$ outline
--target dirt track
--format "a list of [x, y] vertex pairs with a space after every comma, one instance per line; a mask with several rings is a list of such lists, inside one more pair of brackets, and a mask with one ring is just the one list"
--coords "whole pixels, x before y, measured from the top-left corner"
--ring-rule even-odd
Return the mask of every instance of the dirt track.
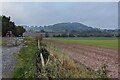
[[111, 49], [107, 48], [99, 47], [95, 46], [85, 45], [73, 43], [61, 43], [63, 42], [50, 41], [50, 45], [51, 45], [55, 46], [59, 48], [65, 53], [66, 53], [73, 59], [77, 62], [84, 65], [89, 68], [96, 71], [100, 69], [103, 65], [107, 65], [108, 75], [109, 78], [118, 78], [118, 50]]
[[3, 40], [5, 40], [7, 44], [3, 46], [2, 47], [2, 78], [11, 78], [11, 74], [14, 69], [16, 65], [15, 55], [17, 55], [20, 49], [23, 47], [21, 42], [23, 41], [21, 39], [23, 38], [18, 38], [18, 40], [17, 40], [19, 45], [18, 46], [14, 46], [15, 40], [17, 38], [3, 38]]
[[2, 47], [2, 77], [4, 78], [8, 78], [12, 77], [10, 76], [12, 71], [14, 70], [16, 63], [15, 59], [14, 56], [15, 58], [14, 54], [18, 54], [18, 52], [20, 49], [20, 47], [10, 47], [12, 48], [8, 47]]

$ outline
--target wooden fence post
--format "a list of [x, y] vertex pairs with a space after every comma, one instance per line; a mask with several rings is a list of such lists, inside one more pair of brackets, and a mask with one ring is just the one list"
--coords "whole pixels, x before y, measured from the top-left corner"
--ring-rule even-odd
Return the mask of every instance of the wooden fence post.
[[[44, 65], [44, 59], [42, 53], [40, 53], [41, 61], [43, 69], [44, 67], [45, 63]], [[40, 41], [38, 39], [38, 47], [40, 50]]]
[[41, 52], [40, 54], [41, 58], [41, 62], [43, 67], [45, 66], [44, 61], [42, 54]]
[[40, 50], [40, 41], [38, 39], [38, 47]]

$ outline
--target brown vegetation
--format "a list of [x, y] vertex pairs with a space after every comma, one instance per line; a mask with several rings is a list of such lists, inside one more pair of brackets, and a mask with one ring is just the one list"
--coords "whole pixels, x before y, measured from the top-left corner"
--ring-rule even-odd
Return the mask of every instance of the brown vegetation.
[[77, 62], [84, 65], [89, 68], [93, 70], [98, 71], [105, 65], [106, 65], [107, 73], [108, 77], [113, 78], [118, 78], [118, 51], [113, 49], [105, 48], [94, 46], [85, 45], [73, 43], [66, 43], [54, 41], [48, 40], [50, 41], [46, 41], [49, 43], [47, 44], [55, 47], [60, 48], [61, 51], [68, 54], [69, 56]]

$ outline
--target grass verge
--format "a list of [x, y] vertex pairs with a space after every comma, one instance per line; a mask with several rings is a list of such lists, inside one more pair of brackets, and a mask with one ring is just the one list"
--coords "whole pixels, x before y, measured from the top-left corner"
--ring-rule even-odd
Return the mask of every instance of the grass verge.
[[[101, 77], [96, 73], [98, 72], [90, 71], [92, 70], [86, 68], [85, 66], [81, 65], [80, 65], [76, 63], [71, 59], [70, 58], [68, 55], [66, 55], [59, 50], [59, 49], [54, 47], [51, 45], [47, 44], [47, 47], [44, 48], [48, 51], [49, 51], [50, 55], [49, 54], [48, 60], [45, 65], [44, 68], [45, 69], [41, 71], [42, 67], [41, 69], [41, 60], [40, 62], [38, 56], [36, 56], [38, 49], [36, 44], [32, 38], [27, 38], [26, 41], [27, 41], [26, 44], [27, 46], [21, 49], [19, 53], [20, 54], [16, 56], [17, 62], [17, 64], [15, 70], [13, 72], [13, 78], [50, 78], [48, 79], [53, 78], [97, 78]], [[37, 67], [36, 65], [37, 63]]]
[[37, 50], [37, 48], [35, 44], [33, 42], [32, 38], [26, 39], [27, 43], [26, 42], [26, 47], [23, 47], [20, 51], [18, 55], [16, 56], [17, 62], [17, 64], [15, 70], [13, 72], [13, 78], [34, 78], [35, 76], [36, 71], [35, 60], [35, 54]]

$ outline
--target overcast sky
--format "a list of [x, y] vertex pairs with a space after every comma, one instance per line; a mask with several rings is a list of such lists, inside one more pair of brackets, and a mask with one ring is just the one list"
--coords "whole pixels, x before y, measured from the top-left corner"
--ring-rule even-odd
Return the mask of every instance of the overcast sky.
[[113, 29], [118, 28], [118, 3], [116, 2], [43, 2], [20, 2], [10, 2], [6, 3], [3, 3], [2, 8], [2, 14], [7, 15], [5, 16], [10, 16], [12, 20], [13, 21], [18, 25], [27, 25], [40, 26], [49, 25], [62, 22], [77, 22], [85, 24], [92, 27], [100, 28]]

